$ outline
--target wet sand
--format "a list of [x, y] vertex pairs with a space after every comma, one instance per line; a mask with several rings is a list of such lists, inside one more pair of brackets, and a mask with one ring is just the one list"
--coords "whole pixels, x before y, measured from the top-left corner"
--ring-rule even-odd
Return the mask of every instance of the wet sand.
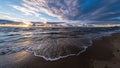
[[0, 68], [120, 68], [120, 33], [118, 34], [113, 34], [112, 36], [104, 37], [98, 40], [94, 40], [93, 43], [93, 45], [86, 50], [87, 51], [83, 53], [78, 56], [74, 56], [65, 58], [55, 61], [51, 62], [52, 61], [47, 61], [42, 58], [34, 56], [34, 55], [24, 51], [21, 52], [8, 55], [6, 55], [0, 56]]

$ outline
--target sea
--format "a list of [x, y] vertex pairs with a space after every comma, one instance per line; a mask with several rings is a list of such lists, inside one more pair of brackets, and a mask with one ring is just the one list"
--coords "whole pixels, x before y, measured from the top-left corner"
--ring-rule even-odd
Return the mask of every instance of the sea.
[[109, 36], [113, 34], [114, 33], [120, 33], [120, 27], [78, 27], [60, 28], [16, 28], [4, 27], [0, 27], [0, 56], [4, 55], [8, 55], [19, 52], [24, 51], [30, 52], [31, 53], [36, 56], [41, 57], [48, 61], [53, 61], [70, 56], [75, 56], [79, 55], [84, 52], [85, 52], [88, 47], [92, 46], [92, 41], [98, 39], [99, 39], [105, 36]]

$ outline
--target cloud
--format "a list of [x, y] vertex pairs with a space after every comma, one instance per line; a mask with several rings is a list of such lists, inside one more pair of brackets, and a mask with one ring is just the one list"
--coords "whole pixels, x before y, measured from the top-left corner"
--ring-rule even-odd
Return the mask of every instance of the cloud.
[[105, 21], [120, 21], [120, 0], [108, 0], [110, 1], [106, 0], [23, 0], [23, 3], [22, 1], [21, 6], [14, 5], [10, 5], [15, 9], [18, 10], [24, 13], [24, 15], [29, 15], [33, 16], [33, 15], [40, 18], [42, 20], [47, 21], [47, 19], [43, 18], [39, 15], [43, 14], [41, 13], [46, 14], [50, 16], [58, 18], [60, 20], [66, 20], [70, 21], [68, 20], [77, 21]]
[[[78, 6], [78, 0], [73, 0], [75, 1], [71, 0], [23, 0], [25, 4], [30, 6], [34, 7], [34, 8], [39, 10], [39, 12], [42, 12], [47, 14], [51, 16], [58, 17], [60, 19], [70, 19], [68, 17], [76, 16], [79, 12], [80, 13], [80, 11], [78, 11], [77, 7], [78, 8], [77, 4]], [[73, 19], [72, 17], [71, 19]]]
[[56, 17], [63, 20], [87, 20], [108, 21], [112, 19], [113, 21], [116, 17], [120, 16], [120, 12], [119, 14], [120, 8], [119, 9], [120, 5], [120, 1], [118, 0], [108, 0], [110, 1], [106, 0], [23, 0], [24, 4], [23, 6], [24, 6], [29, 9], [33, 11], [42, 12], [48, 14], [48, 15]]
[[[24, 15], [36, 15], [34, 16], [39, 17], [40, 14], [35, 11], [34, 12], [34, 8], [26, 7], [28, 8], [24, 7], [15, 5], [9, 5], [11, 6], [17, 10], [18, 10], [24, 13]], [[25, 5], [24, 4], [24, 6], [25, 6]]]
[[0, 15], [0, 19], [6, 19], [16, 21], [20, 21], [25, 19], [17, 18], [7, 15]]

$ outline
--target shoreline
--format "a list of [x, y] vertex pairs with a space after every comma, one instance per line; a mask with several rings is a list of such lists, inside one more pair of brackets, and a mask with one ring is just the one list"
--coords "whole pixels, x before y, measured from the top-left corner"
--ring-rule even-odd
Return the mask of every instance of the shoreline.
[[80, 56], [72, 56], [60, 59], [56, 61], [46, 61], [45, 59], [35, 56], [32, 54], [24, 51], [8, 55], [6, 55], [0, 56], [0, 68], [40, 68], [38, 67], [47, 68], [68, 68], [66, 67], [71, 68], [119, 68], [120, 66], [120, 33], [117, 33], [113, 34], [111, 36], [107, 36], [103, 37], [102, 38], [97, 40], [93, 40], [93, 45], [87, 48], [87, 50], [79, 55]]

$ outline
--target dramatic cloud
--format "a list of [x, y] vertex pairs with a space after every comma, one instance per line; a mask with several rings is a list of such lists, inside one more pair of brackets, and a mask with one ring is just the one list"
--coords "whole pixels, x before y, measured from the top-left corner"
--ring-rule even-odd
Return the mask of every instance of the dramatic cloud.
[[48, 21], [47, 19], [51, 19], [50, 18], [54, 20], [56, 18], [60, 19], [58, 20], [73, 21], [120, 21], [120, 0], [108, 0], [110, 1], [106, 0], [22, 0], [21, 4], [19, 5], [9, 5], [13, 8], [17, 10], [19, 10], [19, 11], [24, 13], [24, 15], [39, 17], [41, 20]]
[[110, 1], [106, 0], [23, 0], [24, 4], [23, 6], [33, 11], [42, 12], [48, 14], [48, 15], [56, 17], [60, 19], [71, 20], [90, 20], [105, 21], [111, 21], [109, 20], [113, 21], [117, 19], [118, 20], [120, 20], [120, 0], [108, 0]]
[[79, 5], [78, 0], [23, 0], [26, 6], [30, 6], [35, 9], [38, 9], [34, 11], [38, 11], [39, 9], [39, 11], [47, 14], [51, 16], [58, 17], [60, 19], [74, 19], [74, 17], [78, 15], [80, 13], [79, 9]]

